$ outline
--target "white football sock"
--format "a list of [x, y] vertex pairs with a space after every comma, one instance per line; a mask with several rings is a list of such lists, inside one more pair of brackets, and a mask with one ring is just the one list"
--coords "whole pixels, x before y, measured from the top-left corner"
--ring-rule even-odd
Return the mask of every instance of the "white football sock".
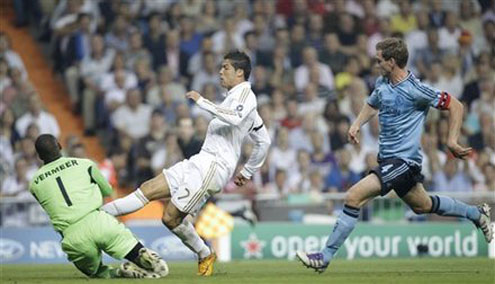
[[139, 188], [132, 193], [124, 197], [120, 198], [108, 203], [101, 207], [102, 210], [114, 216], [118, 216], [123, 215], [134, 212], [144, 207], [149, 201], [144, 195]]
[[194, 252], [198, 254], [200, 260], [210, 255], [211, 252], [209, 248], [199, 236], [196, 231], [192, 224], [188, 220], [183, 220], [182, 223], [172, 230], [173, 233], [181, 239], [184, 244]]

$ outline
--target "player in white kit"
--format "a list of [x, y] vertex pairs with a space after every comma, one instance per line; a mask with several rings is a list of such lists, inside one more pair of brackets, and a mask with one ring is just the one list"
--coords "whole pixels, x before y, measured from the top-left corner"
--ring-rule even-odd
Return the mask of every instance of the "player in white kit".
[[143, 208], [150, 200], [167, 199], [162, 220], [165, 225], [182, 240], [185, 245], [198, 254], [198, 275], [208, 276], [213, 273], [213, 264], [216, 260], [216, 256], [198, 235], [191, 223], [184, 219], [188, 214], [195, 214], [204, 204], [208, 197], [221, 191], [233, 174], [240, 156], [242, 144], [247, 135], [255, 142], [253, 152], [241, 171], [235, 176], [234, 181], [236, 185], [241, 186], [261, 167], [266, 157], [268, 149], [271, 143], [269, 135], [257, 110], [257, 100], [248, 81], [251, 70], [250, 58], [243, 52], [234, 51], [225, 55], [219, 72], [222, 86], [228, 90], [225, 99], [221, 104], [217, 105], [204, 98], [197, 91], [191, 91], [186, 94], [187, 98], [194, 100], [198, 106], [212, 113], [214, 117], [209, 124], [205, 140], [200, 153], [180, 162], [168, 169], [164, 169], [163, 173], [145, 182], [134, 192], [124, 197], [104, 205], [101, 209], [115, 216], [127, 214]]

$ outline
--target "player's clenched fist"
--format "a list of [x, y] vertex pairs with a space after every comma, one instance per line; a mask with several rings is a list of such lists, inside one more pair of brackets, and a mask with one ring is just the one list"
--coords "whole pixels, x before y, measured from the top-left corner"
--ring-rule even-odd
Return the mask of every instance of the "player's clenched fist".
[[243, 176], [243, 175], [239, 173], [239, 174], [236, 175], [234, 179], [234, 183], [238, 186], [239, 186], [239, 187], [244, 185], [244, 184], [249, 180]]
[[202, 96], [196, 91], [190, 91], [186, 93], [186, 97], [189, 99], [191, 99], [195, 101], [195, 102]]
[[348, 134], [348, 138], [349, 142], [356, 144], [358, 144], [359, 143], [358, 134], [360, 130], [358, 126], [355, 126], [353, 123], [349, 129]]

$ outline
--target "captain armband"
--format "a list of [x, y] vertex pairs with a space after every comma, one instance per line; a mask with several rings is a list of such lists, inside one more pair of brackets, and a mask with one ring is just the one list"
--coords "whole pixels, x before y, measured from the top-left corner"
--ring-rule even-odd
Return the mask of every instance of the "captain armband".
[[436, 107], [438, 109], [443, 110], [447, 110], [449, 106], [451, 99], [451, 95], [446, 92], [442, 92], [440, 95], [440, 98], [438, 103]]

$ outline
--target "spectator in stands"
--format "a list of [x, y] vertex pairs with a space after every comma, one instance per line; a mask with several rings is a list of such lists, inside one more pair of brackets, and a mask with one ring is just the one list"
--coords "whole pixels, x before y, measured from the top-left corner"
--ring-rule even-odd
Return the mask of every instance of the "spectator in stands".
[[194, 90], [201, 91], [205, 85], [209, 83], [213, 84], [216, 88], [220, 89], [220, 80], [218, 74], [217, 66], [215, 57], [212, 52], [205, 52], [202, 56], [203, 62], [202, 67], [197, 69], [199, 70], [194, 74], [191, 85], [191, 89]]
[[41, 162], [38, 158], [34, 145], [34, 141], [27, 137], [25, 137], [20, 140], [16, 146], [16, 152], [14, 156], [14, 159], [18, 159], [22, 157], [26, 162], [28, 167], [27, 172], [32, 173], [36, 172], [40, 166]]
[[21, 73], [23, 79], [27, 79], [27, 73], [23, 62], [19, 55], [14, 51], [11, 48], [11, 41], [8, 35], [0, 30], [0, 58], [6, 61], [7, 64], [9, 68], [14, 68], [18, 69]]
[[74, 66], [80, 62], [84, 57], [88, 57], [91, 52], [91, 41], [92, 31], [90, 26], [91, 24], [91, 15], [86, 13], [79, 13], [77, 16], [77, 25], [72, 33], [68, 36], [68, 40], [66, 50], [64, 54], [64, 68], [68, 68]]
[[347, 143], [347, 132], [350, 126], [350, 122], [349, 118], [343, 115], [342, 114], [337, 120], [336, 126], [330, 135], [330, 143], [332, 151], [337, 151], [343, 148]]
[[345, 48], [342, 49], [343, 52], [353, 53], [355, 50], [355, 46], [357, 42], [357, 36], [360, 31], [360, 27], [356, 24], [356, 20], [353, 16], [348, 13], [343, 13], [338, 16], [338, 25], [336, 31], [340, 42]]
[[287, 170], [283, 169], [276, 169], [273, 181], [267, 184], [263, 187], [258, 189], [258, 193], [262, 194], [266, 194], [275, 199], [279, 200], [286, 197], [290, 190], [288, 182]]
[[264, 52], [264, 53], [259, 50], [259, 39], [257, 35], [254, 31], [248, 31], [243, 36], [245, 44], [243, 51], [248, 55], [251, 60], [251, 65], [255, 66], [259, 65], [266, 66], [269, 64], [268, 60], [264, 54], [270, 53], [274, 49], [267, 51]]
[[291, 83], [293, 78], [292, 71], [291, 60], [288, 53], [288, 49], [283, 44], [277, 43], [271, 57], [266, 55], [268, 63], [271, 73], [270, 83], [273, 87], [277, 87], [281, 88], [285, 85]]
[[392, 34], [390, 20], [388, 17], [384, 17], [379, 20], [379, 26], [378, 31], [369, 36], [368, 45], [368, 54], [370, 57], [374, 57], [376, 53], [376, 44], [381, 41], [385, 38], [390, 37]]
[[453, 11], [447, 11], [445, 18], [445, 25], [439, 29], [438, 33], [439, 35], [439, 47], [449, 52], [456, 53], [459, 47], [458, 40], [461, 34], [461, 29], [458, 24], [457, 14]]
[[[303, 116], [301, 127], [297, 127], [291, 130], [289, 134], [289, 143], [290, 147], [297, 150], [302, 149], [312, 153], [313, 151], [311, 140], [311, 136], [313, 131], [318, 131], [324, 133], [323, 129], [320, 129], [318, 126], [319, 117], [313, 113], [308, 113]], [[329, 151], [328, 137], [324, 136], [323, 151]]]
[[219, 29], [220, 29], [220, 23], [218, 19], [217, 2], [213, 0], [207, 0], [203, 2], [202, 13], [198, 14], [197, 23], [197, 31], [206, 34], [210, 34]]
[[286, 98], [283, 92], [280, 88], [277, 88], [272, 91], [271, 98], [271, 106], [272, 116], [273, 120], [279, 122], [284, 119], [287, 115], [286, 102]]
[[391, 30], [394, 32], [399, 32], [403, 34], [406, 34], [413, 30], [417, 28], [417, 23], [416, 18], [412, 10], [411, 3], [408, 1], [399, 1], [399, 14], [396, 14], [391, 17]]
[[331, 90], [334, 88], [333, 75], [332, 71], [329, 66], [323, 63], [319, 62], [317, 53], [316, 49], [310, 47], [306, 47], [303, 51], [303, 64], [296, 69], [294, 73], [294, 80], [295, 86], [298, 91], [302, 91], [306, 86], [309, 81], [309, 75], [310, 71], [313, 66], [317, 66], [319, 69], [320, 79], [319, 83], [324, 86]]
[[151, 168], [151, 159], [154, 154], [165, 144], [165, 139], [166, 135], [169, 130], [166, 122], [162, 113], [158, 110], [154, 110], [152, 113], [150, 123], [150, 130], [148, 135], [140, 139], [140, 140], [136, 145], [136, 175], [137, 183], [139, 184], [152, 177], [153, 177], [153, 172]]
[[343, 148], [336, 152], [337, 163], [338, 167], [332, 167], [331, 171], [325, 178], [325, 191], [336, 192], [344, 192], [348, 189], [360, 179], [360, 173], [355, 172], [350, 169], [349, 166], [351, 159], [351, 155], [347, 149]]
[[128, 22], [124, 15], [118, 13], [112, 25], [111, 31], [105, 35], [105, 41], [108, 46], [115, 49], [120, 52], [126, 52], [129, 48], [129, 44], [128, 40], [131, 27]]
[[159, 68], [157, 80], [156, 84], [153, 84], [147, 94], [146, 98], [146, 102], [155, 107], [159, 106], [162, 102], [163, 96], [163, 92], [167, 92], [170, 96], [170, 100], [174, 103], [185, 102], [185, 97], [186, 89], [184, 85], [174, 80], [174, 76], [172, 71], [169, 67], [164, 65]]
[[317, 49], [317, 50], [321, 50], [323, 45], [323, 19], [322, 15], [314, 13], [313, 13], [309, 15], [308, 32], [307, 38], [309, 45]]
[[202, 44], [203, 34], [196, 31], [195, 23], [193, 18], [186, 16], [182, 16], [180, 20], [180, 40], [181, 38], [180, 45], [180, 50], [187, 56], [187, 60], [194, 54], [200, 50]]
[[13, 95], [13, 99], [10, 104], [10, 106], [14, 112], [15, 116], [18, 117], [24, 115], [28, 111], [29, 107], [29, 103], [31, 96], [37, 94], [32, 84], [28, 80], [23, 78], [20, 70], [15, 67], [11, 67], [9, 73], [10, 78], [12, 81], [12, 85], [8, 89], [5, 95], [9, 96], [9, 92]]
[[16, 123], [16, 129], [21, 137], [25, 137], [28, 126], [32, 123], [36, 123], [40, 130], [40, 134], [44, 134], [46, 133], [51, 134], [57, 138], [60, 134], [60, 129], [56, 120], [54, 116], [47, 112], [43, 111], [41, 101], [38, 95], [31, 95], [29, 102], [29, 111], [18, 119]]
[[442, 6], [442, 1], [436, 0], [431, 2], [431, 7], [429, 15], [431, 25], [435, 28], [439, 28], [444, 25], [444, 24], [446, 13]]
[[448, 158], [442, 170], [438, 164], [432, 163], [433, 181], [433, 190], [436, 191], [464, 192], [472, 192], [472, 182], [471, 178], [468, 174], [466, 169], [467, 165], [464, 166], [462, 170], [459, 170], [459, 166], [458, 161], [452, 158]]
[[152, 88], [155, 84], [156, 78], [155, 74], [151, 68], [150, 63], [147, 59], [141, 58], [136, 61], [134, 67], [134, 71], [136, 75], [137, 81], [137, 86], [143, 94], [143, 98], [147, 104], [146, 98], [148, 97], [148, 93]]
[[258, 96], [263, 97], [269, 97], [271, 94], [273, 89], [271, 85], [269, 83], [269, 73], [264, 66], [256, 66], [253, 70], [251, 78], [252, 84], [251, 88], [254, 93]]
[[184, 158], [188, 159], [192, 156], [200, 152], [203, 143], [203, 141], [196, 137], [194, 131], [194, 121], [190, 118], [182, 118], [177, 121], [178, 137], [178, 144]]
[[41, 134], [39, 126], [35, 123], [33, 121], [27, 128], [25, 137], [32, 139], [34, 141], [35, 141], [37, 137]]
[[296, 149], [289, 147], [289, 130], [285, 127], [279, 127], [277, 131], [276, 138], [276, 142], [275, 146], [271, 148], [270, 155], [270, 166], [271, 166], [270, 170], [272, 177], [277, 169], [283, 169], [287, 171], [296, 164]]
[[8, 197], [15, 198], [19, 203], [3, 205], [4, 207], [2, 211], [6, 216], [2, 216], [3, 221], [2, 226], [11, 226], [20, 227], [29, 225], [28, 218], [28, 211], [29, 205], [21, 202], [25, 202], [34, 200], [28, 189], [30, 179], [34, 174], [36, 172], [28, 168], [25, 158], [19, 157], [15, 163], [15, 171], [13, 175], [7, 177], [2, 183], [0, 190], [0, 197]]
[[223, 21], [222, 28], [216, 32], [212, 35], [213, 47], [213, 52], [218, 54], [222, 54], [226, 51], [233, 49], [241, 49], [244, 45], [244, 41], [241, 34], [235, 30], [235, 24], [234, 19], [230, 17], [226, 17]]
[[465, 77], [467, 82], [464, 87], [463, 94], [462, 92], [461, 100], [467, 103], [468, 107], [470, 107], [473, 101], [480, 97], [480, 88], [481, 82], [485, 80], [494, 82], [493, 81], [495, 78], [495, 73], [490, 66], [490, 58], [488, 53], [481, 53], [477, 59], [474, 71], [469, 75]]
[[[106, 47], [102, 35], [96, 34], [91, 37], [91, 52], [90, 56], [84, 58], [80, 64], [79, 73], [69, 69], [66, 74], [66, 81], [71, 85], [70, 89], [77, 90], [78, 78], [73, 76], [79, 76], [83, 83], [82, 109], [85, 127], [88, 130], [94, 128], [94, 107], [96, 96], [98, 93], [102, 91], [102, 78], [105, 73], [109, 72], [114, 60], [115, 54], [114, 50]], [[79, 95], [73, 94], [76, 103], [80, 100]]]
[[105, 160], [99, 163], [98, 167], [103, 175], [112, 186], [114, 188], [118, 188], [121, 183], [119, 182], [123, 175], [122, 172], [126, 172], [127, 157], [127, 153], [122, 150], [124, 149], [117, 147], [111, 149]]
[[1, 147], [0, 156], [0, 180], [3, 181], [5, 177], [11, 173], [14, 169], [14, 162], [15, 160], [14, 155], [15, 147], [16, 143], [20, 138], [15, 128], [15, 118], [13, 112], [8, 108], [3, 111], [0, 117], [0, 149]]
[[197, 71], [203, 69], [203, 61], [204, 63], [203, 55], [206, 54], [211, 53], [214, 55], [216, 64], [220, 63], [221, 61], [220, 62], [221, 57], [213, 51], [213, 44], [212, 37], [210, 36], [203, 36], [201, 44], [201, 48], [190, 57], [188, 61], [187, 72], [189, 75], [194, 76]]
[[416, 12], [416, 16], [417, 28], [412, 30], [405, 35], [405, 40], [407, 44], [409, 53], [409, 58], [416, 58], [416, 52], [427, 47], [428, 43], [427, 34], [427, 30], [429, 26], [429, 21], [428, 12], [424, 9], [420, 9], [422, 10]]
[[125, 60], [126, 68], [130, 70], [134, 69], [136, 62], [141, 61], [146, 61], [150, 63], [152, 58], [149, 51], [143, 47], [143, 42], [141, 32], [137, 31], [130, 32], [129, 43], [129, 47], [125, 53]]
[[495, 192], [495, 165], [490, 163], [488, 163], [484, 165], [482, 170], [485, 178], [484, 182], [477, 184], [474, 186], [474, 190], [479, 191], [484, 191]]
[[299, 67], [303, 62], [302, 54], [303, 50], [306, 46], [305, 33], [306, 33], [305, 29], [304, 24], [296, 24], [291, 28], [290, 35], [290, 50], [289, 54], [291, 62], [291, 66], [295, 68]]
[[258, 106], [258, 112], [264, 123], [264, 125], [272, 141], [276, 140], [275, 139], [275, 134], [277, 130], [278, 126], [278, 122], [273, 119], [273, 114], [272, 107], [269, 103], [265, 103]]
[[159, 66], [164, 62], [166, 62], [165, 53], [163, 52], [163, 48], [165, 45], [165, 35], [162, 28], [161, 15], [158, 13], [150, 13], [148, 17], [148, 32], [144, 36], [143, 42], [145, 47], [149, 51], [152, 58], [153, 68], [154, 70], [158, 70]]
[[12, 81], [10, 77], [9, 76], [9, 67], [7, 62], [4, 58], [0, 57], [0, 94], [2, 94], [4, 90], [12, 84]]
[[322, 63], [327, 64], [335, 74], [343, 71], [346, 61], [346, 54], [341, 51], [341, 45], [338, 37], [336, 33], [329, 33], [324, 35], [324, 40], [323, 47], [319, 54], [319, 57]]
[[151, 167], [155, 176], [163, 170], [163, 168], [167, 168], [175, 164], [183, 159], [182, 152], [177, 142], [178, 136], [172, 133], [168, 133], [165, 138], [165, 144], [161, 147], [154, 153], [151, 159]]
[[74, 145], [69, 149], [68, 148], [68, 153], [70, 156], [71, 157], [81, 158], [83, 159], [88, 158], [85, 147], [83, 143], [78, 143]]
[[311, 186], [310, 174], [311, 170], [311, 161], [309, 152], [305, 150], [299, 150], [297, 153], [297, 166], [288, 172], [289, 177], [288, 179], [289, 189], [289, 193], [294, 194], [309, 193]]
[[196, 137], [202, 141], [203, 143], [205, 138], [208, 126], [208, 119], [201, 115], [200, 115], [196, 117], [195, 117], [194, 121], [195, 131]]
[[307, 114], [320, 115], [322, 114], [325, 106], [325, 100], [319, 97], [318, 86], [313, 83], [308, 83], [304, 90], [303, 96], [303, 101], [299, 104], [298, 111], [299, 115], [304, 116]]
[[298, 104], [296, 100], [292, 99], [288, 99], [287, 101], [286, 99], [286, 112], [287, 110], [286, 117], [285, 117], [280, 121], [281, 126], [287, 127], [290, 130], [301, 126], [302, 122], [302, 119], [300, 115], [299, 117], [298, 110]]
[[150, 121], [152, 110], [150, 106], [142, 103], [142, 96], [140, 90], [135, 88], [127, 91], [126, 98], [126, 103], [116, 109], [114, 113], [111, 115], [112, 125], [119, 131], [124, 133], [130, 137], [135, 141], [146, 136], [149, 132]]
[[[355, 144], [348, 144], [344, 147], [348, 150], [351, 157], [349, 164], [349, 169], [352, 171], [361, 175], [365, 174], [366, 166], [366, 156], [371, 153], [376, 153], [378, 149], [377, 149], [376, 145], [371, 145], [363, 143]], [[358, 139], [363, 142], [361, 132]]]
[[486, 146], [490, 145], [490, 139], [491, 134], [495, 131], [494, 123], [493, 114], [494, 113], [482, 112], [479, 115], [479, 121], [480, 127], [479, 131], [468, 137], [469, 144], [476, 150], [483, 150]]
[[311, 162], [312, 168], [318, 169], [322, 176], [326, 176], [330, 171], [332, 167], [336, 166], [336, 161], [334, 156], [332, 152], [323, 150], [324, 141], [324, 137], [322, 133], [315, 131], [312, 134], [311, 139], [313, 150], [311, 154]]
[[163, 61], [156, 62], [157, 66], [167, 65], [172, 73], [172, 78], [174, 79], [185, 80], [184, 77], [187, 76], [187, 61], [189, 57], [185, 52], [180, 49], [180, 34], [178, 30], [169, 30], [166, 34], [165, 57], [159, 59]]
[[429, 67], [432, 63], [436, 61], [441, 62], [443, 57], [446, 53], [446, 51], [439, 47], [439, 42], [438, 29], [430, 28], [427, 33], [428, 39], [428, 45], [426, 48], [418, 50], [416, 54], [416, 58], [414, 58], [412, 62], [412, 66], [413, 70], [416, 70], [418, 76], [423, 77], [428, 74]]

